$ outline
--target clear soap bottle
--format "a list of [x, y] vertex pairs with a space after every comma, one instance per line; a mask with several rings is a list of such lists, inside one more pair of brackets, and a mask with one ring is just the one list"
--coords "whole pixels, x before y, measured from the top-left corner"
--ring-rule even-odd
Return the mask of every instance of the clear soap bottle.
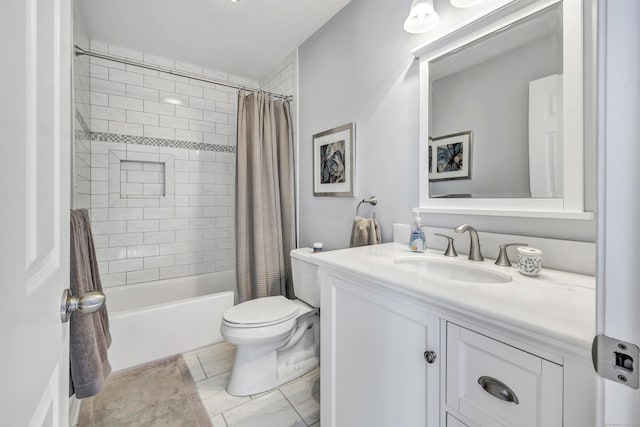
[[425, 252], [426, 248], [426, 242], [425, 235], [422, 229], [421, 218], [419, 212], [416, 215], [415, 221], [412, 225], [409, 245], [409, 249], [414, 252]]

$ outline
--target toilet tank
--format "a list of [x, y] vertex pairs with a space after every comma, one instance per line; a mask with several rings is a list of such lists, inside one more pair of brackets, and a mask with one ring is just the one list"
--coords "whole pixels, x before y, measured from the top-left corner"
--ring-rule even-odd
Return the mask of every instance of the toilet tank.
[[299, 248], [290, 251], [294, 291], [297, 298], [314, 307], [320, 307], [320, 292], [317, 274], [318, 272], [318, 266], [312, 248]]

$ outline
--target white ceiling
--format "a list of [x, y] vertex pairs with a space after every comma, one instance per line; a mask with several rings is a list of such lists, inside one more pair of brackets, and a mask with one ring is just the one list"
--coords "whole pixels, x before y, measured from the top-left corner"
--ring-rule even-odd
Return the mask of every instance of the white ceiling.
[[260, 79], [347, 4], [351, 0], [240, 0], [237, 4], [227, 0], [77, 0], [80, 11], [91, 39], [174, 59], [254, 79]]

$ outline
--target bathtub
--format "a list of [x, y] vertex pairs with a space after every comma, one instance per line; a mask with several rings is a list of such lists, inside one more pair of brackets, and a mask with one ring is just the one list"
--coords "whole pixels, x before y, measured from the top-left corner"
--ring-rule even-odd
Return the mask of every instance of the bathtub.
[[113, 371], [120, 370], [222, 341], [220, 326], [224, 311], [234, 305], [235, 270], [227, 271], [145, 283], [105, 288], [112, 340], [108, 355]]

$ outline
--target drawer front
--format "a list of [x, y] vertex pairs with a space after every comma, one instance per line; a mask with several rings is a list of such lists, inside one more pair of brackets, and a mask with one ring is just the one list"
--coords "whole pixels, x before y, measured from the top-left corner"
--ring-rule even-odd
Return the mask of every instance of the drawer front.
[[449, 413], [447, 413], [446, 416], [446, 427], [469, 427], [453, 416]]
[[524, 427], [547, 427], [562, 426], [562, 401], [563, 375], [561, 366], [467, 329], [448, 322], [447, 328], [446, 397], [446, 403], [463, 415], [483, 427], [500, 425]]

